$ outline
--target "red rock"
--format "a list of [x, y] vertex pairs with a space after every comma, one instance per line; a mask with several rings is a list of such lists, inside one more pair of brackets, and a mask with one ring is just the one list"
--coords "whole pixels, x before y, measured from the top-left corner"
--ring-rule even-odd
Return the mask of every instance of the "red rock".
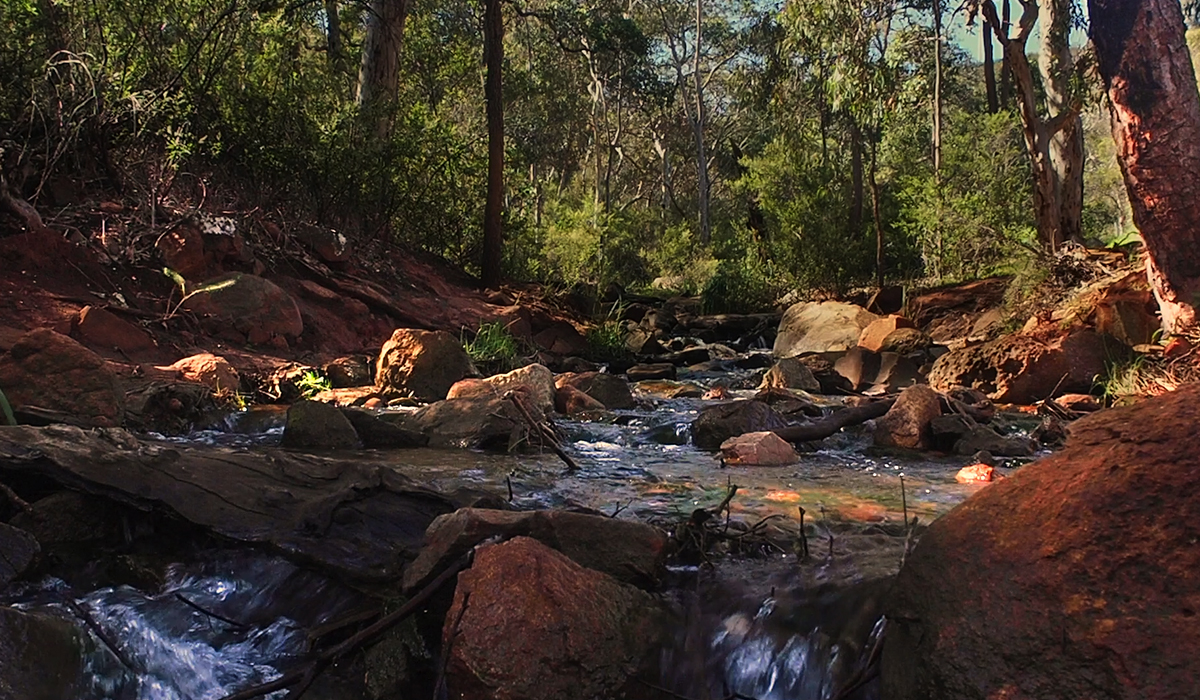
[[592, 371], [561, 375], [556, 380], [556, 385], [560, 387], [568, 385], [578, 389], [599, 402], [606, 408], [615, 410], [633, 408], [637, 405], [627, 381], [615, 375]]
[[1065, 394], [1054, 399], [1056, 403], [1068, 410], [1083, 413], [1098, 411], [1103, 408], [1102, 402], [1096, 397], [1089, 394], [1083, 394], [1074, 393], [1070, 394]]
[[346, 261], [350, 256], [351, 249], [348, 239], [342, 234], [332, 229], [310, 225], [305, 225], [297, 228], [296, 237], [326, 263], [340, 263]]
[[213, 328], [232, 329], [244, 336], [253, 334], [260, 342], [276, 335], [294, 339], [302, 334], [304, 327], [299, 308], [288, 293], [273, 283], [260, 277], [241, 273], [230, 273], [207, 281], [201, 286], [188, 292], [192, 295], [183, 303], [183, 308], [202, 317], [205, 325]]
[[529, 311], [520, 305], [502, 307], [492, 321], [501, 323], [514, 338], [529, 340], [533, 337]]
[[156, 244], [166, 266], [188, 280], [201, 279], [205, 277], [209, 268], [209, 262], [204, 249], [204, 238], [202, 232], [192, 223], [186, 222], [172, 231], [159, 238]]
[[720, 446], [722, 456], [727, 464], [745, 466], [778, 466], [795, 463], [798, 458], [793, 446], [774, 433], [765, 431], [744, 434], [724, 441]]
[[534, 344], [541, 349], [554, 354], [566, 356], [584, 354], [588, 348], [586, 339], [571, 324], [564, 321], [556, 321], [532, 337]]
[[656, 602], [646, 593], [579, 565], [565, 556], [527, 537], [520, 537], [478, 550], [473, 566], [459, 575], [453, 604], [446, 616], [442, 647], [451, 649], [446, 676], [450, 697], [477, 700], [560, 700], [567, 698], [621, 697], [626, 688], [637, 689], [632, 679], [654, 655], [663, 630]]
[[147, 331], [116, 316], [103, 308], [87, 306], [80, 311], [76, 331], [84, 342], [95, 347], [110, 349], [118, 349], [127, 353], [132, 353], [152, 349], [154, 345], [154, 341]]
[[99, 356], [71, 338], [47, 329], [38, 329], [24, 334], [6, 355], [0, 356], [0, 386], [13, 408], [34, 407], [63, 412], [87, 424], [102, 427], [117, 427], [123, 422], [125, 410], [123, 393], [118, 388], [116, 377]]
[[1163, 351], [1164, 357], [1171, 359], [1185, 356], [1191, 352], [1193, 348], [1188, 339], [1184, 337], [1178, 336], [1171, 339], [1165, 347]]
[[464, 378], [476, 376], [477, 372], [457, 338], [444, 331], [430, 331], [410, 329], [397, 329], [383, 346], [377, 362], [376, 385], [387, 392], [402, 396], [409, 395], [421, 401], [437, 401], [444, 399], [453, 385]]
[[994, 467], [982, 463], [978, 463], [964, 467], [958, 471], [955, 477], [956, 481], [960, 483], [979, 483], [992, 482], [996, 475]]
[[556, 389], [555, 402], [555, 408], [560, 414], [569, 415], [591, 411], [605, 411], [605, 405], [573, 386], [566, 385]]
[[911, 320], [898, 315], [892, 314], [873, 321], [863, 329], [858, 339], [858, 346], [865, 348], [873, 352], [881, 352], [889, 335], [899, 329], [906, 328], [916, 328]]
[[933, 420], [941, 415], [941, 404], [939, 395], [926, 385], [917, 385], [905, 389], [887, 414], [877, 421], [874, 436], [875, 445], [892, 446], [914, 449], [928, 449], [932, 443], [931, 425]]
[[494, 375], [483, 379], [468, 378], [455, 383], [449, 390], [445, 398], [450, 399], [460, 398], [503, 397], [508, 391], [521, 390], [526, 392], [529, 403], [527, 405], [536, 408], [544, 413], [554, 411], [556, 390], [553, 375], [549, 369], [539, 364], [531, 364], [503, 374]]
[[881, 669], [881, 696], [894, 700], [958, 700], [964, 698], [1078, 698], [1188, 700], [1196, 696], [1200, 634], [1196, 624], [1200, 603], [1200, 555], [1194, 523], [1200, 522], [1200, 457], [1195, 437], [1200, 431], [1200, 385], [1193, 384], [1128, 407], [1098, 412], [1074, 422], [1065, 449], [985, 488], [930, 525], [904, 564], [887, 607], [888, 625]]
[[240, 376], [230, 363], [222, 357], [207, 353], [200, 353], [177, 361], [170, 366], [158, 368], [176, 371], [181, 379], [208, 385], [215, 391], [237, 391], [240, 387]]

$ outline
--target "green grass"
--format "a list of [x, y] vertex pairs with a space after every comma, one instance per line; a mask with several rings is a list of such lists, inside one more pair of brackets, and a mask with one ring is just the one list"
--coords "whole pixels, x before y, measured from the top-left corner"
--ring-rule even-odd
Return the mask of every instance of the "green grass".
[[462, 338], [462, 344], [464, 349], [473, 362], [486, 365], [514, 366], [518, 356], [518, 344], [516, 339], [502, 323], [498, 322], [482, 323], [473, 339]]
[[304, 399], [310, 399], [318, 394], [333, 388], [330, 380], [314, 370], [306, 370], [297, 382], [297, 386], [300, 390], [301, 394]]

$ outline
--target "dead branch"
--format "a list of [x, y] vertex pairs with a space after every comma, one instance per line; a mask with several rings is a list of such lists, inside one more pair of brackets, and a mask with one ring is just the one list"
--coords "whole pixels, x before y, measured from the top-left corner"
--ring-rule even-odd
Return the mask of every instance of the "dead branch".
[[781, 438], [790, 442], [804, 442], [820, 440], [830, 436], [849, 426], [857, 425], [886, 414], [894, 403], [895, 399], [884, 400], [839, 410], [824, 418], [807, 423], [779, 428], [772, 431]]
[[0, 493], [4, 494], [11, 503], [29, 515], [34, 515], [34, 511], [31, 505], [23, 499], [4, 483], [0, 483]]
[[47, 229], [40, 215], [34, 207], [28, 202], [13, 193], [3, 172], [0, 172], [0, 205], [21, 219], [30, 232], [39, 233]]
[[504, 398], [512, 402], [527, 422], [532, 432], [542, 438], [567, 466], [569, 472], [573, 472], [579, 469], [578, 465], [559, 445], [559, 439], [554, 430], [547, 425], [545, 421], [536, 420], [520, 400], [515, 391], [505, 392]]

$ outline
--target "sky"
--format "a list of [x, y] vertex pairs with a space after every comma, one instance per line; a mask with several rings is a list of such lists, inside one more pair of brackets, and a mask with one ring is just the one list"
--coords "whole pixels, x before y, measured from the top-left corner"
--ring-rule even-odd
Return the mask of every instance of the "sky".
[[[967, 27], [965, 13], [958, 13], [948, 25], [948, 32], [949, 40], [963, 49], [976, 61], [983, 62], [983, 51], [981, 33], [982, 17], [976, 18], [973, 26]], [[1083, 46], [1087, 41], [1086, 31], [1081, 30], [1074, 30], [1071, 36], [1071, 46], [1076, 47]], [[1036, 52], [1039, 40], [1039, 31], [1036, 26], [1026, 45], [1027, 51]], [[998, 42], [995, 42], [994, 58], [999, 61], [1001, 57], [1001, 50]], [[1086, 18], [1086, 4], [1082, 9]]]

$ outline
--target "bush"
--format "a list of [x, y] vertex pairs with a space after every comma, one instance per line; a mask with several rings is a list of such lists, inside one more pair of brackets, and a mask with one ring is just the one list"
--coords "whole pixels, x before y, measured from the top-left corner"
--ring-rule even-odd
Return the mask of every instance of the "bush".
[[513, 369], [516, 365], [518, 356], [518, 342], [501, 322], [482, 323], [473, 339], [463, 338], [461, 342], [464, 349], [473, 362], [485, 368], [506, 371]]

